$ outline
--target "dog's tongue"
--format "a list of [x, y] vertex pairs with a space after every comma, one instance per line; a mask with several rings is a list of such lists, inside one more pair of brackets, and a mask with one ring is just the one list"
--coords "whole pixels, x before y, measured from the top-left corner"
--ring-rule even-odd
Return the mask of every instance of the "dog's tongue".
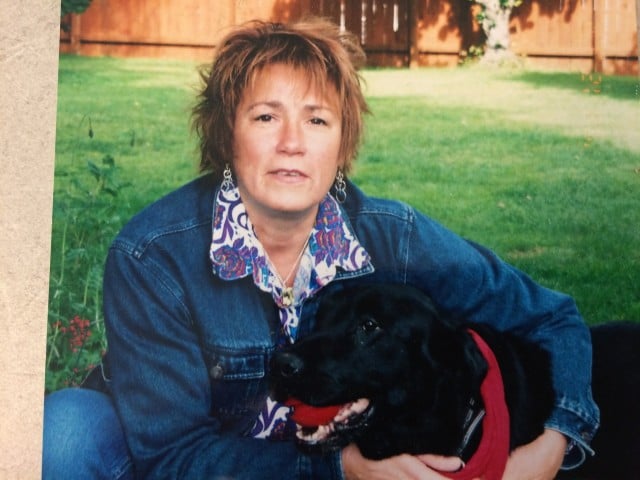
[[294, 398], [290, 398], [284, 404], [293, 408], [291, 418], [298, 424], [304, 427], [312, 427], [329, 424], [334, 418], [342, 407], [342, 405], [335, 405], [323, 407], [316, 407], [306, 404], [299, 400]]

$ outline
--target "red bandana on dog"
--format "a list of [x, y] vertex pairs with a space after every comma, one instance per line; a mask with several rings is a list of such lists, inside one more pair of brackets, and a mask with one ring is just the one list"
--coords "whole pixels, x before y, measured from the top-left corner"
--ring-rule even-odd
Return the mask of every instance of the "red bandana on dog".
[[483, 480], [500, 480], [504, 472], [509, 453], [510, 434], [509, 421], [509, 414], [506, 404], [502, 378], [496, 358], [487, 344], [476, 332], [468, 330], [488, 364], [488, 372], [481, 386], [481, 394], [485, 407], [486, 414], [483, 420], [483, 432], [479, 447], [464, 468], [458, 472], [446, 473], [447, 477], [454, 480], [468, 480], [476, 478], [483, 478]]

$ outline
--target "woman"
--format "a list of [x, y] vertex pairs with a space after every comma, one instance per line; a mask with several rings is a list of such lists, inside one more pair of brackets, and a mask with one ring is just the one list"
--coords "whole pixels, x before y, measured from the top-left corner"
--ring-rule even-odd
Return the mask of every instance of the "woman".
[[[375, 462], [363, 458], [355, 445], [325, 456], [305, 456], [294, 445], [287, 408], [269, 399], [264, 376], [269, 357], [282, 344], [294, 341], [312, 328], [319, 293], [362, 282], [412, 283], [430, 294], [441, 309], [454, 317], [492, 323], [496, 328], [513, 331], [545, 346], [553, 353], [558, 403], [543, 435], [510, 456], [505, 479], [553, 478], [568, 452], [584, 455], [597, 424], [598, 411], [590, 396], [590, 338], [572, 299], [539, 286], [484, 248], [462, 239], [406, 205], [368, 197], [345, 179], [355, 158], [362, 132], [362, 116], [367, 110], [356, 69], [365, 60], [357, 40], [320, 20], [288, 25], [253, 22], [233, 31], [222, 41], [194, 112], [194, 126], [200, 137], [203, 176], [145, 209], [124, 228], [109, 250], [104, 283], [104, 306], [109, 350], [103, 366], [107, 395], [84, 389], [58, 392], [46, 400], [44, 476], [73, 472], [71, 477], [88, 478], [105, 469], [140, 478], [367, 478], [445, 479], [440, 472], [461, 469], [460, 459], [406, 455]], [[69, 411], [76, 421], [60, 416]]]

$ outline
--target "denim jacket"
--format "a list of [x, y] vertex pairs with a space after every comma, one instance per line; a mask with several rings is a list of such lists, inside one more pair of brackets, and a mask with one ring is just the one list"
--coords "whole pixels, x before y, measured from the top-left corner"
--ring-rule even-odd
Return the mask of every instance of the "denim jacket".
[[[260, 440], [246, 436], [267, 396], [266, 370], [276, 344], [279, 327], [276, 307], [270, 295], [255, 287], [250, 277], [227, 282], [214, 275], [208, 255], [211, 240], [213, 204], [217, 187], [210, 176], [201, 177], [147, 207], [126, 225], [110, 247], [104, 277], [104, 308], [109, 349], [104, 362], [110, 374], [110, 388], [140, 478], [343, 479], [340, 454], [304, 455], [293, 442]], [[590, 452], [589, 443], [598, 425], [598, 410], [590, 395], [591, 338], [571, 298], [540, 286], [483, 247], [463, 239], [408, 206], [398, 202], [370, 198], [349, 183], [346, 200], [342, 205], [344, 218], [371, 257], [373, 267], [347, 273], [342, 270], [324, 290], [337, 289], [360, 282], [411, 283], [428, 293], [445, 314], [468, 321], [489, 323], [501, 330], [509, 330], [544, 346], [552, 353], [558, 401], [547, 427], [561, 431], [581, 447], [577, 450]], [[311, 330], [318, 297], [311, 297], [303, 305], [298, 336]]]

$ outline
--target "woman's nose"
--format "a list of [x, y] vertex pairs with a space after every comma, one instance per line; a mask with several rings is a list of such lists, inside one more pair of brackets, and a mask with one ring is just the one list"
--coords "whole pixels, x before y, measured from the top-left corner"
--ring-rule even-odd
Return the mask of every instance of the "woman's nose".
[[284, 153], [291, 155], [299, 154], [304, 151], [304, 135], [302, 127], [299, 123], [291, 120], [287, 120], [283, 122], [280, 133], [280, 137], [278, 145], [278, 151]]

